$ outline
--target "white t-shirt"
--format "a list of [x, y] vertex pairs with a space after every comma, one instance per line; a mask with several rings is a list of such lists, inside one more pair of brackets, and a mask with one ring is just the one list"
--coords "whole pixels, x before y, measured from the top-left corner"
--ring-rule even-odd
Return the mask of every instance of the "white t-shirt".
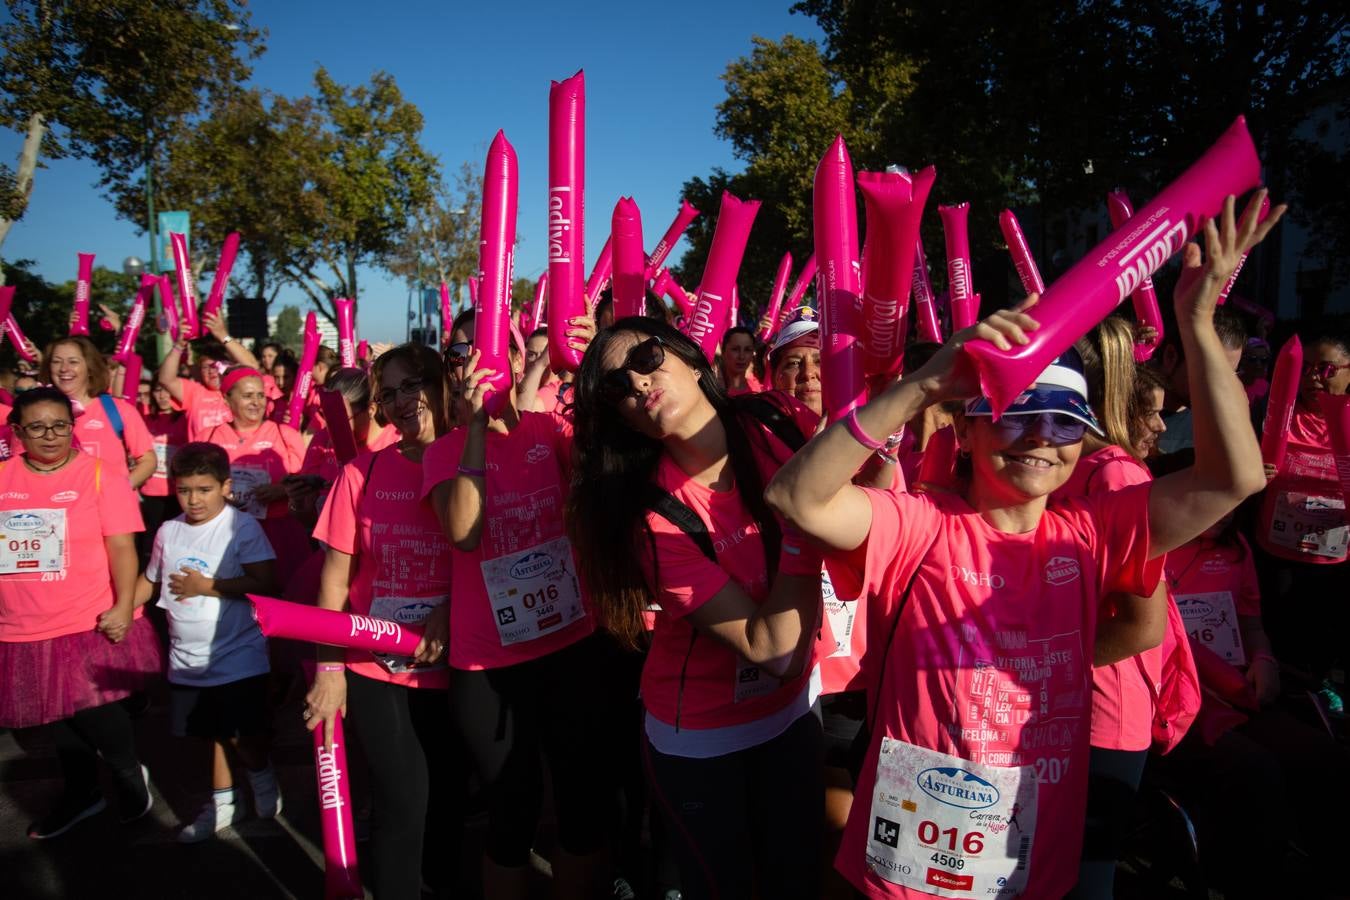
[[170, 637], [168, 676], [171, 683], [195, 686], [209, 686], [236, 681], [270, 671], [266, 641], [253, 618], [250, 603], [244, 598], [220, 598], [205, 596], [177, 597], [170, 588], [168, 577], [184, 567], [195, 568], [212, 578], [235, 578], [244, 574], [243, 565], [275, 559], [274, 553], [257, 520], [227, 505], [217, 517], [198, 525], [188, 524], [182, 515], [163, 524], [158, 531], [146, 570], [147, 580], [160, 583], [160, 597], [157, 605], [167, 611]]

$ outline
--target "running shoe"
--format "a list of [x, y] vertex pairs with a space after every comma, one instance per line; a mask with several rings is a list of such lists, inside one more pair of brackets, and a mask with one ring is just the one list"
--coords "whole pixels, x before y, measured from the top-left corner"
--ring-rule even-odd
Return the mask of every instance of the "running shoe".
[[1344, 701], [1338, 687], [1329, 679], [1325, 679], [1316, 693], [1322, 702], [1329, 715], [1344, 716]]
[[637, 900], [637, 894], [626, 878], [621, 876], [614, 879], [613, 884], [612, 900]]
[[283, 805], [273, 766], [269, 765], [258, 772], [249, 771], [248, 775], [253, 794], [255, 813], [260, 818], [274, 818], [281, 812]]
[[121, 824], [129, 824], [142, 818], [150, 812], [154, 804], [154, 799], [150, 789], [149, 773], [146, 766], [140, 765], [124, 779], [119, 777], [119, 809], [121, 813]]
[[81, 821], [103, 811], [107, 804], [102, 794], [97, 792], [81, 798], [64, 797], [55, 809], [44, 818], [30, 825], [27, 832], [29, 839], [42, 840], [55, 838], [67, 832]]
[[239, 809], [233, 801], [219, 802], [208, 798], [195, 820], [180, 831], [177, 839], [182, 843], [197, 843], [205, 840], [243, 818], [243, 811]]

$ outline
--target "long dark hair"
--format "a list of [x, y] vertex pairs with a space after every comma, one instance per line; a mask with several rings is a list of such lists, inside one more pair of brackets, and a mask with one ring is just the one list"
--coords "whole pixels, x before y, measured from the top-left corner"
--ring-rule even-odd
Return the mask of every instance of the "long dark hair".
[[[714, 409], [726, 435], [729, 459], [741, 503], [759, 526], [770, 582], [779, 562], [781, 530], [763, 498], [764, 482], [751, 447], [753, 440], [768, 448], [767, 438], [759, 428], [745, 429], [735, 407], [722, 388], [701, 349], [682, 333], [663, 321], [644, 316], [624, 318], [599, 333], [588, 348], [576, 377], [574, 410], [573, 473], [567, 508], [567, 527], [591, 601], [603, 622], [619, 639], [635, 647], [644, 630], [642, 615], [655, 594], [660, 578], [654, 536], [646, 520], [650, 487], [665, 449], [662, 442], [633, 430], [624, 421], [616, 407], [601, 398], [600, 383], [606, 373], [602, 362], [609, 344], [624, 332], [662, 339], [666, 352], [696, 371], [700, 387]], [[654, 580], [649, 585], [640, 562], [644, 554], [652, 561]]]

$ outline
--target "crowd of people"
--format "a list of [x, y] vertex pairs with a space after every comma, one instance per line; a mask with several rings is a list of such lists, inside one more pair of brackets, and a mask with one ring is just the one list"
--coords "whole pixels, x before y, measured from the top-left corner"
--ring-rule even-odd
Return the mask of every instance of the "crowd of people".
[[[961, 354], [967, 341], [1022, 346], [1039, 327], [1034, 295], [934, 344], [910, 343], [901, 377], [883, 378], [857, 410], [831, 418], [822, 406], [820, 325], [812, 308], [726, 332], [713, 362], [651, 295], [648, 315], [616, 319], [606, 296], [560, 338], [584, 356], [576, 373], [551, 368], [547, 328], [512, 341], [506, 403], [496, 406], [470, 308], [449, 325], [440, 351], [421, 345], [379, 346], [355, 369], [321, 352], [300, 421], [288, 422], [298, 363], [275, 343], [249, 350], [213, 315], [201, 340], [176, 342], [133, 404], [122, 399], [121, 373], [86, 336], [60, 337], [42, 350], [40, 372], [6, 388], [0, 490], [0, 728], [51, 732], [65, 785], [28, 836], [52, 841], [112, 804], [124, 823], [143, 817], [154, 803], [131, 723], [134, 700], [166, 691], [171, 738], [200, 761], [201, 809], [177, 837], [202, 842], [247, 816], [276, 817], [284, 803], [269, 756], [280, 682], [304, 679], [303, 722], [329, 739], [340, 716], [355, 738], [369, 827], [361, 874], [377, 899], [448, 895], [476, 879], [485, 898], [525, 898], [544, 805], [557, 819], [551, 886], [556, 897], [773, 898], [1110, 897], [1120, 858], [1149, 826], [1144, 792], [1165, 792], [1194, 824], [1199, 872], [1228, 898], [1281, 896], [1295, 867], [1305, 896], [1334, 894], [1327, 865], [1336, 835], [1323, 818], [1350, 794], [1340, 728], [1348, 521], [1320, 399], [1350, 389], [1350, 323], [1296, 322], [1305, 352], [1285, 463], [1264, 469], [1259, 445], [1272, 360], [1269, 327], [1219, 304], [1220, 289], [1284, 211], [1258, 222], [1260, 193], [1240, 216], [1232, 201], [1185, 251], [1164, 342], [1147, 364], [1134, 361], [1142, 329], [1118, 315], [1104, 320], [1051, 363], [999, 418]], [[251, 615], [250, 592], [418, 626], [423, 636], [412, 657], [266, 641]], [[486, 811], [480, 872], [455, 871], [469, 808]], [[357, 456], [343, 460], [336, 432], [351, 433]], [[117, 795], [100, 790], [100, 758]]]

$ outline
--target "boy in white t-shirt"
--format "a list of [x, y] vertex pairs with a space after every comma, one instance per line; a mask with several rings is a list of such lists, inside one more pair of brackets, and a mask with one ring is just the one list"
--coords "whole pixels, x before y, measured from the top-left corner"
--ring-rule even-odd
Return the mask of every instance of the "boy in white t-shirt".
[[236, 759], [246, 766], [258, 817], [275, 817], [282, 805], [274, 772], [269, 763], [268, 649], [244, 594], [272, 592], [275, 555], [257, 520], [229, 504], [231, 485], [228, 454], [214, 443], [192, 442], [179, 449], [168, 470], [184, 514], [164, 523], [157, 532], [146, 571], [140, 576], [136, 602], [144, 604], [159, 590], [158, 606], [166, 610], [169, 629], [168, 675], [173, 734], [211, 742], [213, 795], [196, 819], [179, 832], [181, 842], [200, 842], [238, 820], [243, 811], [236, 806], [232, 762]]

